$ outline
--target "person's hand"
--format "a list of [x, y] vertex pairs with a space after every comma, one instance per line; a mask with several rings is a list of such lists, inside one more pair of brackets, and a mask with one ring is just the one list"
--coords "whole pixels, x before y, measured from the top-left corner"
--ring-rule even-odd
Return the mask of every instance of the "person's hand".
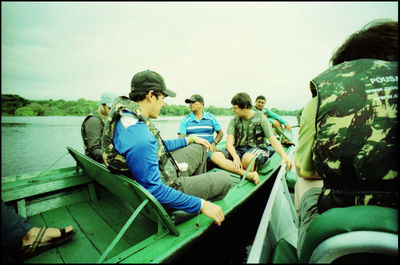
[[290, 131], [291, 127], [289, 124], [287, 124], [284, 126], [286, 130]]
[[283, 157], [280, 165], [283, 166], [286, 164], [286, 170], [291, 170], [293, 166], [293, 163], [287, 155]]
[[243, 164], [242, 166], [241, 160], [238, 156], [234, 156], [236, 157], [233, 157], [233, 165], [235, 170], [239, 170], [243, 169]]
[[211, 145], [211, 151], [216, 152], [214, 151], [218, 151], [217, 150], [216, 144], [217, 145], [214, 141]]
[[201, 212], [210, 218], [214, 220], [219, 227], [224, 220], [224, 214], [221, 207], [220, 206], [208, 201], [202, 199], [202, 203]]
[[203, 138], [197, 137], [199, 136], [192, 135], [190, 136], [192, 140], [193, 140], [195, 144], [196, 143], [200, 144], [206, 147], [208, 152], [210, 149], [211, 151], [211, 145], [208, 141]]

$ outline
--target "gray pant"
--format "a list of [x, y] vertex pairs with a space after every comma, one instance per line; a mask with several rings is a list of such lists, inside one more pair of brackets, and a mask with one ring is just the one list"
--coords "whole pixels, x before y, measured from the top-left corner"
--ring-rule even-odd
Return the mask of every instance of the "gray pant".
[[303, 195], [300, 201], [299, 206], [299, 224], [298, 235], [297, 248], [298, 258], [300, 255], [304, 241], [305, 236], [309, 226], [314, 219], [319, 216], [318, 209], [318, 198], [323, 188], [317, 188], [312, 188], [306, 191]]
[[232, 180], [229, 173], [223, 171], [207, 173], [206, 148], [199, 144], [190, 144], [185, 147], [172, 152], [172, 156], [178, 163], [182, 163], [186, 162], [188, 165], [188, 172], [183, 176], [179, 177], [176, 183], [177, 185], [176, 189], [187, 194], [213, 201], [223, 199], [228, 192], [232, 184]]

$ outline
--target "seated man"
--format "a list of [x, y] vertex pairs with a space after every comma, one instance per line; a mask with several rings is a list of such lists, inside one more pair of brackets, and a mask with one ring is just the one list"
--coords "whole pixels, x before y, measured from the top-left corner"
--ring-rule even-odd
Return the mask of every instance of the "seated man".
[[[261, 153], [256, 162], [261, 165], [264, 164], [269, 157], [269, 152], [267, 149], [267, 138], [273, 148], [282, 158], [281, 165], [286, 164], [290, 169], [292, 166], [292, 162], [285, 152], [282, 146], [273, 134], [271, 126], [267, 118], [258, 111], [253, 111], [250, 96], [245, 93], [239, 93], [232, 98], [231, 102], [233, 110], [236, 115], [230, 122], [228, 126], [226, 145], [226, 149], [219, 151], [213, 153], [211, 157], [212, 161], [221, 168], [238, 174], [243, 176], [255, 155]], [[259, 176], [252, 166], [246, 177], [257, 185], [259, 182]]]
[[[123, 172], [134, 179], [151, 193], [159, 202], [165, 206], [191, 213], [203, 212], [207, 216], [212, 218], [219, 226], [224, 219], [224, 214], [221, 207], [206, 200], [220, 200], [226, 195], [232, 185], [232, 181], [229, 174], [225, 172], [219, 172], [207, 173], [205, 157], [210, 145], [207, 140], [194, 136], [163, 141], [158, 131], [149, 118], [157, 118], [167, 96], [175, 97], [175, 93], [166, 88], [163, 78], [158, 73], [148, 70], [134, 74], [131, 83], [131, 91], [128, 98], [124, 97], [117, 98], [106, 122], [102, 139], [103, 159], [110, 170]], [[178, 165], [185, 163], [188, 167], [184, 173]]]
[[85, 154], [98, 162], [103, 163], [101, 145], [101, 138], [103, 131], [105, 121], [112, 106], [112, 104], [117, 95], [109, 92], [101, 94], [100, 103], [97, 112], [89, 114], [84, 120], [81, 127], [81, 133], [84, 145]]
[[398, 168], [397, 159], [398, 145], [397, 104], [398, 82], [398, 22], [374, 22], [353, 34], [336, 50], [331, 59], [332, 66], [311, 81], [310, 86], [313, 97], [304, 108], [301, 119], [297, 149], [295, 155], [297, 178], [295, 189], [295, 203], [299, 217], [299, 227], [297, 251], [300, 256], [306, 231], [313, 219], [328, 209], [356, 205], [377, 205], [398, 208]]
[[[193, 95], [189, 98], [184, 101], [189, 104], [191, 112], [190, 114], [183, 118], [178, 133], [179, 137], [184, 137], [188, 136], [193, 135], [206, 139], [211, 145], [211, 150], [209, 150], [206, 157], [209, 162], [212, 153], [217, 150], [216, 147], [217, 143], [223, 138], [223, 131], [220, 125], [214, 115], [210, 113], [203, 111], [204, 105], [204, 100], [202, 96], [198, 95]], [[218, 133], [217, 134], [214, 140], [214, 132]]]
[[261, 95], [256, 98], [255, 105], [255, 109], [261, 111], [269, 120], [273, 127], [276, 127], [283, 131], [284, 129], [289, 130], [290, 130], [291, 126], [282, 117], [268, 109], [269, 108], [264, 107], [266, 103], [266, 98], [262, 95]]

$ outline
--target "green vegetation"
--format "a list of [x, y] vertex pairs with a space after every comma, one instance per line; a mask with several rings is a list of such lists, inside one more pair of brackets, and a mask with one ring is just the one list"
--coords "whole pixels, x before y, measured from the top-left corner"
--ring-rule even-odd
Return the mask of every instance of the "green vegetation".
[[[28, 100], [16, 95], [4, 94], [1, 99], [2, 103], [2, 115], [7, 116], [85, 116], [91, 112], [96, 111], [99, 103], [98, 101], [86, 100], [81, 98], [76, 101], [56, 100]], [[166, 104], [160, 111], [160, 116], [183, 116], [189, 114], [190, 112], [188, 105], [170, 105]], [[217, 116], [226, 116], [233, 115], [232, 108], [220, 108], [212, 106], [204, 107], [204, 110]], [[276, 108], [272, 108], [271, 110], [279, 115], [286, 116], [296, 116], [296, 111], [277, 110]]]

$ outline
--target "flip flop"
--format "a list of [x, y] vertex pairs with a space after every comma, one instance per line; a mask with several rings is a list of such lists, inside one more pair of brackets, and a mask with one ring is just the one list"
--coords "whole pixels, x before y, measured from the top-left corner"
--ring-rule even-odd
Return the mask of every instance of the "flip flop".
[[41, 228], [35, 240], [32, 244], [24, 246], [21, 249], [23, 253], [24, 258], [30, 258], [46, 250], [50, 249], [68, 241], [77, 233], [74, 229], [69, 232], [66, 232], [64, 228], [59, 229], [61, 233], [61, 236], [53, 239], [49, 241], [45, 242], [42, 243], [41, 241], [47, 229], [47, 227], [42, 227], [44, 228]]

